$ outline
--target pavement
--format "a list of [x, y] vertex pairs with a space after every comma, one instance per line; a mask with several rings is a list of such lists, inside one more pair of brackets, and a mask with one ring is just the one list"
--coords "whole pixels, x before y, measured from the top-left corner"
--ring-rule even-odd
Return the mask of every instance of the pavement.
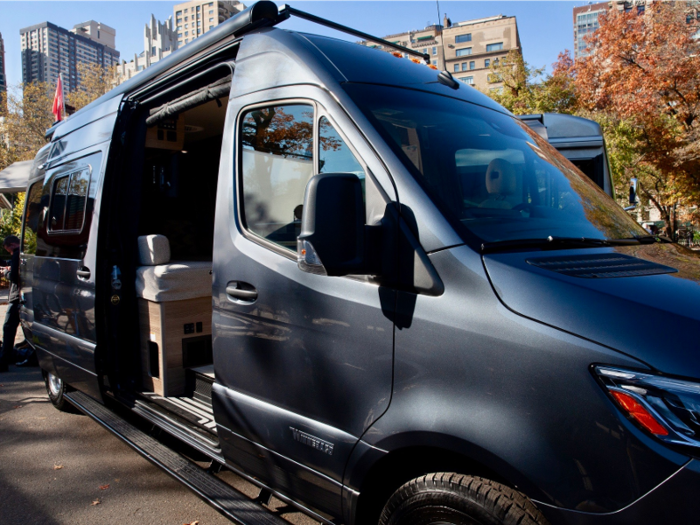
[[[180, 525], [222, 525], [231, 523], [182, 485], [143, 458], [87, 416], [60, 412], [49, 403], [40, 369], [11, 366], [9, 373], [0, 373], [0, 524], [41, 525], [147, 524]], [[229, 471], [223, 471], [219, 477], [250, 497], [257, 497], [257, 488]], [[318, 523], [301, 514], [288, 512], [283, 517], [295, 525], [313, 525]], [[281, 513], [291, 510], [274, 497], [270, 506]], [[0, 305], [0, 319], [4, 319], [6, 305]]]

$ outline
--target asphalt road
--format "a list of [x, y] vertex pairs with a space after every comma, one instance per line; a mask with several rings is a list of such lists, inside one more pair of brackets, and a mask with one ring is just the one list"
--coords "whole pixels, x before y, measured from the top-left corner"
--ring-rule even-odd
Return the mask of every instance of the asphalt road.
[[[186, 524], [213, 525], [231, 523], [187, 489], [147, 461], [118, 439], [86, 416], [59, 412], [49, 403], [39, 368], [19, 368], [11, 366], [9, 373], [0, 373], [0, 524], [34, 525], [157, 524], [180, 525]], [[219, 476], [252, 498], [257, 495], [255, 487], [228, 471]], [[290, 522], [299, 525], [311, 525], [317, 523], [296, 512], [284, 515]], [[282, 503], [273, 499], [272, 506], [284, 511]], [[0, 307], [0, 317], [5, 313]]]

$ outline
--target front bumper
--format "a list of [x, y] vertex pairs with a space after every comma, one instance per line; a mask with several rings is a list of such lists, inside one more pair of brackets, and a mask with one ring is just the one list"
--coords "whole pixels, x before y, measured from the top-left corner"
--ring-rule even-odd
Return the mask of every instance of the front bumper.
[[552, 525], [680, 525], [700, 523], [700, 460], [691, 460], [682, 468], [648, 493], [624, 508], [612, 513], [590, 513], [558, 508], [542, 504], [537, 504]]

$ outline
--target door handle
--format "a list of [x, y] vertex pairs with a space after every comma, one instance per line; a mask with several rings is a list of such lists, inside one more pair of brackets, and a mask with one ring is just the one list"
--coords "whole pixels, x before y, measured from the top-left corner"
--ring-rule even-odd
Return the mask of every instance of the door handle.
[[234, 281], [227, 284], [226, 289], [226, 293], [231, 297], [239, 301], [254, 302], [258, 296], [257, 290], [252, 286], [246, 283]]
[[90, 270], [86, 267], [82, 267], [78, 269], [76, 273], [77, 273], [78, 278], [85, 280], [89, 279], [91, 275], [91, 274]]

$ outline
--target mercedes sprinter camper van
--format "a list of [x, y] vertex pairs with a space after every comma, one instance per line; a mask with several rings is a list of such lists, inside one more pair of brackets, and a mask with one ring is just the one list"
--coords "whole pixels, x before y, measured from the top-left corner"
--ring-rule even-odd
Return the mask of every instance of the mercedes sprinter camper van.
[[[22, 243], [23, 319], [37, 352], [52, 403], [62, 409], [81, 409], [238, 524], [284, 523], [263, 504], [272, 494], [323, 523], [355, 525], [464, 524], [626, 524], [695, 523], [700, 512], [700, 351], [700, 267], [696, 254], [645, 232], [606, 193], [525, 124], [481, 93], [403, 55], [414, 51], [270, 2], [260, 2], [154, 65], [49, 130], [50, 146], [42, 151], [29, 184]], [[323, 36], [292, 32], [275, 27], [292, 15], [398, 48], [400, 56]], [[261, 488], [260, 498], [251, 501], [211, 473], [219, 467], [232, 470]], [[172, 449], [173, 437], [213, 463], [207, 471]], [[157, 439], [143, 429], [156, 428], [171, 439]]]

